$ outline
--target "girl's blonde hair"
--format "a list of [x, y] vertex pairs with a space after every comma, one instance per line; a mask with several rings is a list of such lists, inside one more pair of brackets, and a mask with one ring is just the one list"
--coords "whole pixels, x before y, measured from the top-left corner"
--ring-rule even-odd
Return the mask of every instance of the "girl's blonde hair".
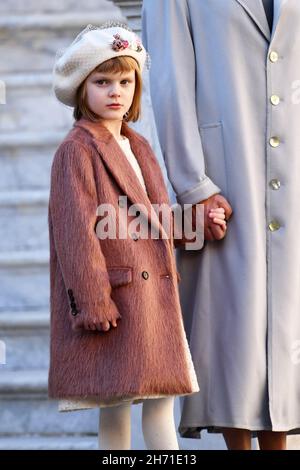
[[[132, 104], [124, 120], [128, 121], [136, 122], [139, 118], [141, 110], [142, 82], [142, 78], [140, 69], [136, 60], [128, 56], [122, 56], [113, 58], [106, 61], [97, 66], [89, 75], [94, 72], [107, 73], [121, 73], [133, 70], [135, 71], [135, 90]], [[83, 117], [95, 122], [100, 120], [99, 116], [90, 109], [87, 102], [86, 81], [88, 77], [87, 77], [78, 88], [76, 96], [76, 104], [74, 108], [73, 116], [76, 121]]]

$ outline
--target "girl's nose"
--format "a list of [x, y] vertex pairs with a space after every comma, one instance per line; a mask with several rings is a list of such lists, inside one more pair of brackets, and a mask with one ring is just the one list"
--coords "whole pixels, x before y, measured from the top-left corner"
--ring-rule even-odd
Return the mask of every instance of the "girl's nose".
[[114, 87], [113, 85], [109, 92], [109, 96], [113, 97], [114, 96], [120, 96], [120, 91], [118, 85], [115, 85]]

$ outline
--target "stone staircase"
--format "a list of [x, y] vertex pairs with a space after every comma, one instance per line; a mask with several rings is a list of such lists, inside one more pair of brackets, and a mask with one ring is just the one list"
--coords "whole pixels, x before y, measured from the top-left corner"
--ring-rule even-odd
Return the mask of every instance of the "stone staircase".
[[85, 0], [83, 11], [82, 3], [74, 0], [55, 0], [50, 2], [43, 0], [9, 0], [0, 4], [0, 80], [4, 82], [6, 103], [0, 105], [0, 339], [6, 350], [6, 364], [0, 364], [0, 449], [92, 449], [97, 447], [98, 410], [70, 413], [57, 413], [57, 402], [47, 400], [47, 382], [49, 354], [49, 263], [47, 213], [51, 164], [56, 148], [72, 125], [71, 110], [57, 102], [51, 91], [51, 72], [56, 51], [69, 44], [78, 32], [89, 23], [98, 24], [109, 19], [126, 19], [135, 31], [140, 31], [140, 19], [141, 1]]

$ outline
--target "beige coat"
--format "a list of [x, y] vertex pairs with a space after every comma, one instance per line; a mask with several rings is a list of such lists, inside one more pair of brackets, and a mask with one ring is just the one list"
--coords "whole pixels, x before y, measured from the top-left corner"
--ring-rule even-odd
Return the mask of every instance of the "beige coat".
[[[111, 203], [117, 212], [117, 224], [129, 223], [132, 218], [124, 218], [124, 211], [119, 215], [118, 197], [124, 195], [128, 196], [128, 205], [139, 202], [142, 216], [147, 219], [147, 226], [150, 221], [145, 210], [150, 214], [151, 203], [170, 203], [159, 166], [147, 141], [124, 124], [121, 132], [128, 137], [143, 174], [149, 198], [141, 186], [133, 170], [112, 134], [103, 126], [81, 119], [74, 126], [57, 150], [52, 167], [49, 213], [51, 296], [51, 359], [49, 377], [49, 396], [54, 398], [93, 397], [103, 400], [188, 394], [199, 390], [191, 361], [183, 326], [178, 294], [176, 265], [174, 259], [172, 238], [162, 239], [163, 229], [157, 217], [152, 221], [160, 231], [160, 237], [156, 239], [129, 238], [100, 240], [96, 233], [97, 224], [101, 218], [96, 212], [99, 204]], [[117, 327], [106, 333], [84, 330], [85, 323], [91, 323], [96, 319], [110, 319], [122, 315]]]
[[270, 32], [262, 0], [144, 0], [144, 42], [151, 55], [151, 81], [153, 102], [161, 144], [171, 182], [181, 203], [196, 203], [219, 191], [227, 198], [233, 209], [226, 238], [220, 242], [209, 243], [199, 252], [180, 251], [179, 266], [182, 279], [180, 284], [183, 311], [194, 362], [201, 389], [200, 393], [184, 398], [180, 430], [183, 435], [197, 435], [200, 427], [218, 426], [285, 431], [300, 428], [300, 252], [298, 223], [300, 216], [300, 93], [300, 0], [274, 0], [274, 24]]

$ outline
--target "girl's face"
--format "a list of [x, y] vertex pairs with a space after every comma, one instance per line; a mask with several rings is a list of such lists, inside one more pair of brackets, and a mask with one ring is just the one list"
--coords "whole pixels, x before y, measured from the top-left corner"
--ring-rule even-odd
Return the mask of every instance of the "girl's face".
[[130, 70], [129, 72], [111, 73], [93, 72], [87, 79], [86, 87], [87, 95], [87, 102], [90, 109], [104, 120], [115, 120], [122, 121], [124, 115], [130, 108], [133, 100], [135, 89], [135, 70]]

